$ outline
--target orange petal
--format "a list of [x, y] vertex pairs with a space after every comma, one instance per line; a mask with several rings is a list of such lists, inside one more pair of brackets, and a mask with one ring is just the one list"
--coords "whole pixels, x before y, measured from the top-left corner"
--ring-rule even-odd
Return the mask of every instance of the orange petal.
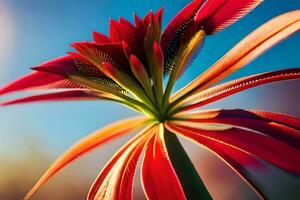
[[252, 188], [261, 199], [267, 199], [257, 186], [255, 182], [255, 178], [253, 181], [250, 177], [250, 174], [246, 166], [254, 166], [260, 168], [264, 166], [251, 154], [247, 152], [232, 146], [210, 138], [197, 134], [192, 134], [185, 131], [177, 130], [176, 126], [173, 123], [169, 122], [165, 124], [167, 129], [184, 137], [200, 145], [213, 153], [224, 162]]
[[251, 111], [236, 109], [231, 110], [219, 110], [205, 111], [186, 114], [182, 113], [177, 115], [179, 117], [193, 123], [223, 124], [240, 127], [252, 130], [259, 132], [286, 143], [300, 150], [300, 120], [296, 118], [282, 114], [278, 113], [272, 113], [264, 111]]
[[266, 161], [274, 165], [292, 173], [300, 174], [300, 150], [287, 143], [281, 141], [269, 136], [249, 130], [236, 127], [234, 127], [224, 130], [207, 130], [203, 128], [196, 128], [186, 125], [182, 125], [175, 122], [177, 132], [185, 132], [189, 134], [194, 134], [209, 138], [212, 140], [220, 142], [245, 151], [257, 156]]
[[189, 84], [183, 88], [178, 92], [174, 95], [172, 99], [174, 100], [188, 93], [192, 94], [201, 90], [205, 89], [231, 74], [244, 66], [260, 55], [268, 49], [297, 31], [300, 29], [300, 10], [296, 10], [281, 15], [269, 21], [251, 33], [234, 47], [230, 51], [211, 67], [205, 72], [199, 76]]
[[153, 129], [151, 125], [143, 130], [136, 136], [132, 139], [117, 152], [102, 170], [92, 186], [88, 195], [88, 200], [101, 199], [132, 199], [132, 194], [133, 180], [135, 172], [138, 159], [146, 142], [151, 134], [153, 133]]
[[86, 137], [80, 141], [68, 150], [55, 161], [52, 165], [44, 174], [31, 190], [28, 193], [25, 197], [24, 200], [28, 199], [44, 184], [55, 174], [68, 164], [76, 159], [80, 156], [111, 140], [126, 134], [139, 128], [146, 123], [146, 118], [142, 117], [134, 117], [136, 118], [127, 119], [120, 121], [114, 123], [104, 128], [97, 131]]
[[163, 125], [160, 125], [158, 132], [153, 136], [149, 142], [147, 147], [142, 165], [142, 181], [144, 189], [148, 199], [164, 200], [169, 199], [179, 200], [186, 199], [185, 195], [179, 180], [169, 158], [166, 147], [164, 139], [164, 132]]
[[216, 101], [224, 98], [233, 94], [261, 85], [270, 83], [274, 82], [287, 80], [296, 79], [300, 78], [300, 67], [295, 69], [290, 69], [282, 70], [254, 75], [238, 79], [210, 88], [192, 96], [182, 102], [188, 104], [182, 108], [185, 111], [197, 108]]

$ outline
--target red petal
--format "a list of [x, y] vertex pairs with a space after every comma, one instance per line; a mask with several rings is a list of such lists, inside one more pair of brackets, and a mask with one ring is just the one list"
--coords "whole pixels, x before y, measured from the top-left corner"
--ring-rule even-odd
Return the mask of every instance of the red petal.
[[267, 120], [268, 120], [285, 125], [286, 126], [291, 127], [295, 129], [300, 130], [300, 121], [298, 118], [291, 116], [279, 113], [273, 112], [269, 112], [258, 110], [251, 110], [251, 112], [258, 116]]
[[129, 31], [133, 33], [134, 33], [136, 29], [134, 25], [129, 22], [129, 21], [122, 17], [120, 17], [120, 22], [123, 26], [124, 27]]
[[33, 70], [47, 72], [63, 76], [67, 78], [71, 75], [76, 75], [79, 73], [86, 76], [100, 78], [98, 77], [103, 77], [104, 75], [98, 68], [85, 58], [81, 55], [77, 53], [70, 52], [69, 55], [64, 57], [60, 58], [54, 60], [40, 65], [36, 67], [32, 68]]
[[233, 94], [243, 91], [247, 89], [266, 84], [274, 82], [287, 80], [296, 79], [300, 78], [300, 68], [294, 69], [289, 69], [271, 72], [259, 74], [254, 75], [243, 78], [238, 79], [216, 86], [205, 90], [194, 95], [183, 101], [191, 105], [184, 106], [183, 110], [189, 110], [197, 108], [216, 101], [224, 98]]
[[300, 173], [300, 151], [288, 144], [280, 141], [271, 137], [254, 132], [242, 129], [236, 128], [231, 128], [227, 130], [219, 131], [210, 131], [202, 129], [193, 128], [185, 126], [177, 126], [184, 130], [191, 133], [204, 135], [205, 136], [225, 143], [246, 151], [258, 156], [264, 160], [290, 172], [295, 173]]
[[[300, 120], [292, 117], [277, 113], [275, 116], [277, 116], [277, 119], [267, 118], [262, 115], [258, 115], [254, 112], [243, 110], [237, 110], [218, 110], [199, 113], [194, 113], [186, 116], [185, 118], [192, 122], [209, 123], [216, 123], [225, 124], [242, 127], [263, 133], [277, 139], [290, 145], [300, 150], [300, 129], [294, 127], [299, 127], [300, 123]], [[267, 115], [267, 112], [263, 115]]]
[[263, 194], [256, 185], [254, 181], [249, 177], [250, 174], [246, 166], [254, 166], [260, 168], [264, 166], [252, 155], [242, 150], [216, 140], [214, 140], [199, 134], [194, 134], [180, 129], [172, 123], [167, 123], [166, 126], [169, 130], [173, 132], [188, 138], [198, 143], [203, 147], [203, 145], [215, 154], [223, 161], [235, 171], [262, 199], [266, 199]]
[[138, 118], [133, 118], [120, 121], [112, 124], [86, 137], [80, 141], [68, 150], [54, 162], [52, 166], [48, 169], [36, 184], [29, 192], [24, 199], [27, 200], [44, 184], [55, 174], [63, 168], [68, 164], [76, 159], [80, 156], [94, 149], [99, 146], [112, 140], [118, 137], [120, 137], [134, 130], [139, 128], [145, 124], [145, 118], [137, 117]]
[[300, 124], [300, 120], [292, 117], [277, 113], [273, 114], [268, 112], [264, 112], [264, 115], [275, 115], [278, 119], [267, 118], [262, 115], [256, 113], [252, 111], [238, 110], [217, 110], [200, 113], [196, 113], [190, 114], [187, 118], [191, 121], [195, 122], [210, 123], [218, 123], [225, 124], [242, 127], [263, 133], [277, 139], [290, 145], [300, 150], [300, 129], [298, 128]]
[[74, 58], [71, 56], [70, 55], [66, 56], [60, 57], [42, 64], [32, 68], [34, 70], [38, 71], [42, 71], [51, 73], [59, 75], [66, 77], [66, 74], [72, 74], [76, 73], [76, 69], [74, 61]]
[[163, 67], [164, 65], [164, 59], [161, 47], [160, 46], [157, 42], [154, 42], [154, 47], [153, 45], [154, 53], [155, 57], [157, 62], [159, 66], [159, 67]]
[[194, 0], [179, 12], [170, 22], [167, 26], [162, 35], [161, 41], [161, 45], [164, 52], [164, 55], [166, 55], [167, 51], [171, 41], [180, 28], [192, 18], [199, 9], [203, 1], [204, 0]]
[[263, 25], [251, 33], [236, 45], [228, 52], [217, 62], [207, 70], [179, 91], [174, 95], [173, 94], [172, 100], [177, 99], [185, 95], [190, 95], [205, 89], [214, 84], [225, 78], [239, 69], [243, 67], [260, 55], [270, 48], [284, 39], [288, 37], [299, 30], [300, 26], [299, 15], [300, 11], [296, 10], [281, 15], [274, 18]]
[[110, 38], [105, 35], [101, 33], [97, 32], [94, 31], [93, 34], [94, 39], [97, 44], [103, 44], [110, 43], [112, 42]]
[[126, 42], [122, 41], [122, 44], [124, 52], [126, 55], [128, 59], [129, 59], [129, 58], [132, 53], [132, 52], [129, 46]]
[[[5, 106], [10, 105], [28, 103], [38, 102], [51, 101], [68, 101], [87, 100], [98, 100], [102, 98], [101, 92], [97, 95], [90, 92], [88, 92], [80, 90], [74, 90], [72, 91], [67, 91], [55, 93], [45, 94], [32, 96], [19, 99], [6, 102], [0, 104]], [[103, 98], [108, 98], [108, 95], [103, 95]]]
[[[131, 48], [136, 50], [137, 48], [137, 44], [135, 40], [135, 30], [134, 26], [132, 30], [132, 27], [126, 24], [127, 25], [124, 25], [125, 21], [124, 20], [126, 19], [122, 19], [123, 24], [118, 22], [114, 20], [110, 20], [110, 36], [111, 40], [115, 43], [120, 43], [123, 41], [125, 41]], [[127, 23], [129, 23], [128, 21]]]
[[176, 199], [180, 200], [182, 199], [186, 199], [185, 195], [179, 180], [169, 158], [165, 144], [163, 128], [161, 126], [158, 133], [152, 137], [148, 144], [142, 165], [142, 183], [148, 199], [166, 200], [167, 199]]
[[225, 28], [239, 19], [245, 15], [257, 6], [263, 0], [240, 0], [238, 1], [234, 0], [207, 0], [198, 12], [195, 18], [195, 21], [203, 26], [206, 33], [209, 34], [219, 31]]
[[29, 74], [20, 78], [13, 82], [0, 89], [0, 95], [7, 94], [13, 92], [25, 90], [36, 89], [40, 89], [45, 90], [49, 89], [62, 88], [81, 88], [81, 86], [65, 79], [64, 77], [44, 72], [33, 72]]
[[155, 14], [154, 12], [154, 17], [158, 19], [157, 20], [160, 24], [161, 26], [162, 24], [162, 20], [164, 9], [165, 8], [160, 8]]
[[[132, 199], [132, 193], [133, 179], [138, 159], [139, 156], [150, 133], [152, 133], [152, 128], [148, 127], [140, 132], [139, 134], [132, 139], [117, 152], [106, 165], [101, 172], [95, 181], [88, 195], [88, 200], [92, 200], [96, 199], [100, 197], [104, 199]], [[114, 179], [111, 179], [113, 175]]]
[[123, 49], [122, 44], [110, 43], [112, 44], [105, 44], [101, 45], [95, 44], [88, 42], [79, 42], [71, 44], [73, 48], [74, 47], [84, 58], [88, 60], [98, 67], [104, 62], [108, 62], [118, 67], [124, 71], [126, 72], [130, 71], [130, 67], [126, 56]]

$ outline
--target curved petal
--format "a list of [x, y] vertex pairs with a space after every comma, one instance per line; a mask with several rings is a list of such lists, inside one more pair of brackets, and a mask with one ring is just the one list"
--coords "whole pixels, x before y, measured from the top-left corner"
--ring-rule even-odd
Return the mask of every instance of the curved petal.
[[186, 114], [179, 114], [178, 116], [191, 122], [215, 124], [216, 123], [221, 124], [225, 124], [244, 128], [253, 130], [264, 134], [286, 143], [300, 150], [300, 129], [298, 128], [300, 124], [300, 120], [293, 117], [278, 113], [272, 113], [264, 111], [251, 111], [236, 109], [234, 110], [214, 110], [210, 111], [198, 112]]
[[94, 41], [98, 44], [101, 44], [112, 43], [111, 39], [105, 35], [101, 33], [94, 31], [93, 34]]
[[188, 126], [178, 123], [176, 123], [177, 127], [188, 132], [196, 134], [200, 134], [233, 146], [251, 153], [274, 165], [290, 172], [300, 174], [300, 165], [299, 167], [300, 159], [300, 150], [295, 148], [288, 144], [276, 139], [263, 134], [248, 130], [234, 127], [226, 130], [217, 131], [215, 130], [208, 130], [201, 128], [196, 128]]
[[246, 166], [263, 167], [261, 163], [251, 154], [247, 152], [232, 146], [232, 145], [220, 142], [220, 141], [212, 139], [213, 138], [206, 137], [200, 134], [194, 134], [178, 128], [176, 125], [171, 122], [166, 122], [166, 128], [173, 132], [183, 136], [195, 142], [204, 147], [213, 153], [224, 162], [252, 188], [261, 199], [267, 199], [263, 193], [259, 188], [256, 182], [250, 178], [251, 176]]
[[89, 192], [88, 196], [88, 200], [101, 199], [122, 199], [126, 200], [128, 199], [132, 199], [132, 194], [133, 180], [135, 172], [138, 159], [146, 142], [151, 134], [153, 133], [153, 127], [149, 126], [143, 130], [136, 136], [132, 139], [118, 151], [106, 165], [101, 172], [95, 181]]
[[82, 88], [81, 86], [68, 80], [61, 76], [44, 72], [33, 72], [29, 74], [24, 76], [9, 84], [0, 89], [0, 95], [8, 94], [8, 93], [26, 90], [37, 89], [46, 90], [50, 89], [69, 88]]
[[151, 139], [148, 143], [144, 158], [142, 165], [142, 184], [146, 193], [147, 199], [163, 199], [161, 200], [170, 199], [179, 200], [186, 199], [185, 195], [179, 180], [169, 158], [166, 147], [164, 139], [164, 131], [162, 123], [158, 131]]
[[27, 200], [44, 184], [55, 174], [68, 164], [76, 159], [80, 156], [111, 140], [122, 136], [143, 126], [146, 122], [146, 118], [142, 117], [134, 117], [134, 118], [122, 120], [114, 123], [100, 130], [95, 132], [81, 140], [76, 144], [59, 157], [45, 173], [28, 193], [24, 199]]
[[192, 81], [192, 82], [183, 88], [172, 97], [172, 101], [185, 95], [190, 95], [201, 90], [205, 89], [224, 78], [241, 68], [250, 62], [265, 51], [284, 39], [296, 32], [300, 29], [300, 10], [296, 10], [281, 15], [269, 21], [251, 33], [234, 47], [230, 51], [211, 67], [205, 72]]
[[190, 21], [193, 16], [197, 13], [202, 4], [203, 0], [197, 0], [193, 1], [181, 10], [169, 23], [165, 29], [162, 35], [161, 41], [161, 45], [165, 56], [167, 55], [168, 47], [171, 43], [172, 40], [178, 31], [179, 29], [180, 31], [182, 27]]
[[70, 91], [66, 91], [54, 93], [44, 94], [32, 96], [27, 97], [9, 101], [0, 104], [1, 105], [6, 106], [11, 105], [28, 103], [39, 102], [43, 102], [47, 101], [51, 102], [56, 101], [72, 101], [93, 100], [98, 100], [100, 99], [113, 100], [117, 98], [112, 95], [103, 93], [88, 91], [76, 90], [72, 90]]
[[296, 68], [294, 69], [289, 69], [270, 72], [254, 75], [238, 79], [213, 87], [205, 90], [201, 92], [190, 97], [182, 102], [183, 103], [188, 104], [181, 109], [185, 111], [197, 108], [216, 101], [224, 98], [231, 95], [251, 88], [265, 84], [281, 81], [295, 79], [300, 79], [300, 68]]
[[102, 66], [100, 65], [104, 62], [107, 62], [121, 69], [125, 72], [130, 72], [130, 68], [127, 57], [126, 56], [123, 50], [123, 47], [121, 43], [98, 44], [96, 44], [88, 42], [77, 42], [70, 45], [73, 47], [87, 60], [92, 63], [98, 68], [102, 71]]
[[222, 30], [238, 20], [255, 8], [259, 4], [263, 1], [261, 0], [238, 0], [240, 1], [232, 0], [207, 0], [198, 12], [195, 17], [195, 21], [201, 24], [204, 28], [205, 32], [209, 35]]

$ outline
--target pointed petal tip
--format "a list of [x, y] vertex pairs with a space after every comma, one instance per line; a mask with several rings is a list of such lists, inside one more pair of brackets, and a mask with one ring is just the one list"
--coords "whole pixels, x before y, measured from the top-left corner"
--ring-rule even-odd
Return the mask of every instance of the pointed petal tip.
[[132, 54], [130, 57], [130, 60], [132, 64], [132, 68], [133, 66], [135, 70], [139, 71], [143, 66], [139, 58], [136, 56]]
[[164, 63], [164, 59], [163, 54], [161, 47], [159, 43], [155, 41], [153, 45], [154, 54], [155, 54], [157, 62], [158, 62], [159, 67], [163, 67]]
[[124, 41], [122, 41], [122, 45], [125, 55], [126, 53], [127, 58], [129, 58], [131, 54], [131, 50], [128, 44]]

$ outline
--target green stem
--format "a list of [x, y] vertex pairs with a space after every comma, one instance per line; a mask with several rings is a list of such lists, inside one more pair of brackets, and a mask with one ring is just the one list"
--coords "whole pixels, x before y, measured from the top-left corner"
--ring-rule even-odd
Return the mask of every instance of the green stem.
[[182, 146], [176, 135], [172, 133], [165, 129], [165, 140], [168, 151], [169, 157], [180, 181], [186, 196], [187, 200], [213, 200], [209, 193], [199, 175], [189, 157]]

